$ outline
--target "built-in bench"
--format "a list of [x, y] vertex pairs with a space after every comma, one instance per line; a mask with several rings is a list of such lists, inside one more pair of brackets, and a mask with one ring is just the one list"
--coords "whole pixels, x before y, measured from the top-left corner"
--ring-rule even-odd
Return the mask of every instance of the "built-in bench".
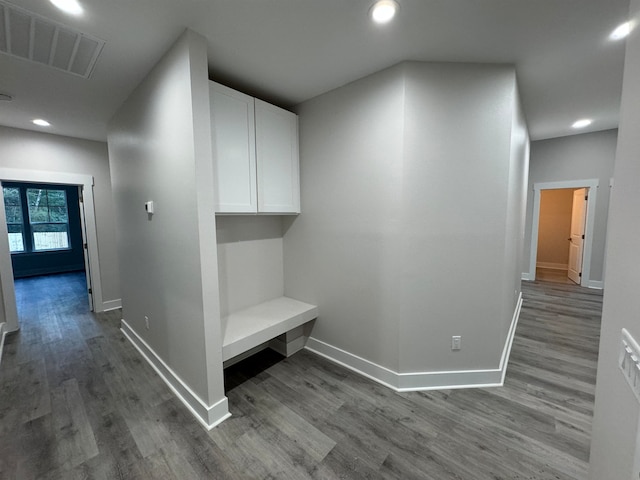
[[266, 347], [272, 348], [285, 356], [289, 356], [304, 347], [308, 334], [305, 330], [305, 325], [318, 317], [318, 307], [287, 297], [280, 297], [230, 314], [221, 322], [225, 327], [223, 335], [223, 359], [225, 367], [230, 365]]

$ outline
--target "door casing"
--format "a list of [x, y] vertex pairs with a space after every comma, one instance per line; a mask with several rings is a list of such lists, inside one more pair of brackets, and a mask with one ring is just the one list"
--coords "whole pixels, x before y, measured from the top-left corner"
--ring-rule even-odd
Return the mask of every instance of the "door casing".
[[[86, 253], [89, 260], [91, 283], [94, 311], [99, 312], [104, 310], [103, 304], [98, 253], [97, 231], [95, 217], [93, 189], [95, 179], [90, 175], [5, 168], [0, 168], [0, 181], [26, 182], [48, 184], [55, 184], [76, 185], [82, 187], [83, 193], [87, 247]], [[14, 283], [8, 237], [8, 233], [4, 208], [0, 208], [0, 281], [2, 289], [2, 299], [5, 313], [6, 331], [11, 332], [19, 330], [19, 322], [16, 303]]]
[[599, 184], [599, 179], [587, 179], [583, 180], [576, 180], [535, 183], [533, 187], [534, 193], [533, 204], [532, 227], [529, 267], [529, 273], [522, 279], [534, 281], [536, 277], [536, 270], [539, 226], [540, 214], [541, 190], [562, 189], [570, 189], [589, 188], [589, 200], [587, 204], [587, 208], [585, 230], [585, 237], [583, 255], [581, 286], [589, 287], [590, 278], [591, 260], [593, 241], [593, 230], [595, 222], [595, 210], [597, 202], [597, 195]]

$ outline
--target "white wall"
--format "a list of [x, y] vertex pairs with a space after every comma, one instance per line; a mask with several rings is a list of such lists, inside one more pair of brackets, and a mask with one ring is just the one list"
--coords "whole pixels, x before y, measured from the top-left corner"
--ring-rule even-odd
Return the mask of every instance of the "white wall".
[[106, 143], [79, 139], [10, 128], [0, 126], [0, 167], [26, 170], [56, 172], [89, 175], [94, 177], [94, 205], [98, 242], [98, 252], [103, 299], [105, 304], [118, 303], [120, 298], [120, 290], [113, 204], [107, 147]]
[[403, 67], [396, 67], [381, 72], [306, 102], [298, 107], [299, 121], [301, 169], [301, 215], [296, 218], [284, 218], [284, 251], [285, 295], [320, 306], [320, 318], [315, 325], [313, 336], [327, 343], [397, 371], [399, 367], [398, 349], [397, 345], [400, 301], [394, 294], [397, 279], [396, 266], [401, 254], [395, 238], [399, 222], [397, 215], [402, 198], [398, 194], [402, 181], [402, 149], [404, 94]]
[[[638, 157], [640, 146], [640, 31], [637, 27], [627, 41], [618, 144], [614, 174], [615, 182], [612, 190], [607, 243], [606, 282], [597, 378], [595, 407], [592, 434], [590, 480], [612, 479], [627, 480], [638, 479], [640, 466], [633, 461], [640, 447], [637, 443], [638, 431], [639, 405], [617, 366], [617, 362], [622, 328], [627, 328], [636, 339], [640, 339], [640, 278], [637, 267], [640, 263], [640, 249], [637, 244], [640, 233], [640, 216], [638, 212], [638, 191], [640, 187], [640, 164]], [[631, 0], [631, 12], [629, 19], [640, 20], [640, 0]]]
[[605, 246], [609, 200], [609, 184], [612, 177], [616, 152], [617, 129], [531, 142], [531, 151], [524, 254], [522, 268], [525, 274], [530, 274], [529, 267], [533, 210], [533, 183], [594, 179], [599, 179], [595, 214], [590, 280], [595, 281], [603, 281]]
[[[110, 123], [108, 141], [116, 214], [123, 297], [123, 317], [138, 336], [142, 337], [157, 356], [209, 407], [224, 399], [217, 265], [207, 68], [206, 39], [188, 30], [169, 51], [128, 99]], [[145, 213], [144, 203], [154, 200], [156, 214], [150, 217]], [[150, 329], [145, 329], [144, 315], [149, 317]]]
[[[300, 218], [284, 220], [285, 294], [318, 305], [321, 313], [312, 333], [313, 338], [396, 372], [413, 372], [497, 368], [519, 290], [519, 244], [522, 234], [522, 212], [527, 136], [522, 117], [518, 115], [514, 69], [498, 66], [427, 64], [408, 62], [355, 82], [299, 105], [302, 208]], [[451, 353], [451, 335], [463, 335], [463, 350]], [[515, 125], [522, 129], [515, 147], [511, 144]]]
[[220, 309], [223, 317], [233, 312], [282, 296], [284, 291], [282, 221], [281, 216], [216, 216], [218, 251], [218, 259], [220, 294]]
[[[510, 292], [507, 319], [511, 319], [515, 305], [513, 281], [505, 278], [507, 263], [504, 250], [517, 244], [517, 238], [507, 239], [507, 208], [510, 182], [511, 136], [515, 111], [515, 73], [510, 67], [450, 64], [408, 63], [405, 67], [406, 81], [404, 155], [401, 171], [402, 183], [396, 194], [403, 200], [398, 210], [387, 221], [392, 221], [400, 262], [396, 270], [400, 277], [394, 282], [393, 297], [401, 299], [396, 317], [401, 321], [399, 348], [401, 372], [480, 369], [497, 368], [507, 331], [503, 331], [503, 297], [505, 288]], [[463, 349], [457, 353], [451, 350], [451, 335], [462, 335]]]
[[[530, 153], [530, 140], [525, 116], [523, 111], [517, 84], [514, 79], [513, 122], [511, 132], [511, 147], [508, 178], [504, 259], [502, 275], [503, 280], [502, 289], [502, 341], [506, 340], [514, 319], [516, 304], [521, 293], [521, 277], [520, 266], [522, 261], [525, 230], [525, 221]], [[516, 332], [511, 330], [512, 335]]]

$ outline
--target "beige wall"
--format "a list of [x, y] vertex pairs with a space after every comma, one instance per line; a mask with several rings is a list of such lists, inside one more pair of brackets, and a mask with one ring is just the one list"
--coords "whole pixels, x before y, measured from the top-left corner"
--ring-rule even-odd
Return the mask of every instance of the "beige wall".
[[570, 235], [572, 205], [573, 201], [573, 189], [560, 189], [556, 190], [541, 190], [537, 259], [537, 267], [567, 269], [569, 258], [569, 248], [568, 239]]

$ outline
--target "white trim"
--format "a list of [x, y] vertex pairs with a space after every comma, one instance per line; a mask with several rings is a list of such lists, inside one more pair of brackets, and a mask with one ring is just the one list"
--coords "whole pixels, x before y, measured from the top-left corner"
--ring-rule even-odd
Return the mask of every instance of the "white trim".
[[568, 264], [563, 264], [548, 262], [537, 262], [536, 267], [539, 268], [553, 270], [559, 270], [568, 271]]
[[510, 356], [512, 346], [522, 306], [523, 300], [522, 292], [520, 292], [518, 298], [507, 337], [505, 343], [499, 367], [502, 373], [500, 385], [503, 385]]
[[0, 324], [0, 365], [1, 365], [3, 353], [3, 349], [6, 336], [7, 335], [6, 322], [4, 322]]
[[351, 353], [316, 339], [310, 336], [304, 348], [331, 361], [394, 390], [398, 391], [398, 373]]
[[478, 388], [497, 386], [503, 386], [513, 341], [522, 305], [522, 293], [520, 293], [503, 349], [498, 369], [427, 372], [399, 373], [339, 348], [312, 337], [307, 340], [306, 349], [329, 360], [377, 382], [387, 387], [399, 392], [441, 389]]
[[588, 283], [588, 288], [595, 289], [604, 289], [604, 281], [602, 281], [590, 280]]
[[[5, 208], [0, 208], [0, 286], [2, 290], [1, 298], [2, 302], [0, 309], [3, 310], [6, 323], [3, 323], [4, 329], [12, 332], [19, 330], [19, 321], [15, 291], [12, 263], [8, 238]], [[3, 195], [0, 191], [0, 199]]]
[[521, 280], [527, 281], [531, 281], [535, 280], [535, 278], [531, 278], [531, 274], [527, 272], [523, 272], [521, 276]]
[[191, 412], [198, 421], [208, 430], [210, 430], [231, 416], [228, 409], [228, 401], [225, 395], [219, 401], [212, 405], [208, 405], [186, 384], [182, 380], [155, 352], [128, 324], [123, 318], [121, 321], [121, 330], [125, 336], [148, 362], [160, 377]]
[[122, 308], [122, 300], [120, 299], [116, 299], [112, 300], [104, 301], [103, 302], [101, 311], [105, 312]]
[[633, 392], [637, 400], [640, 402], [640, 373], [640, 346], [632, 335], [626, 328], [622, 328], [622, 332], [618, 362], [618, 366], [629, 386]]
[[[93, 188], [94, 184], [94, 179], [92, 175], [6, 168], [0, 168], [0, 181], [28, 182], [53, 184], [76, 185], [83, 187], [84, 206], [92, 292], [95, 311], [100, 313], [103, 304], [102, 297], [102, 291], [98, 250], [97, 230], [95, 216]], [[3, 255], [4, 261], [0, 260], [0, 278], [5, 305], [5, 312], [9, 331], [19, 330], [19, 322], [15, 300], [15, 294], [12, 267], [9, 254]], [[6, 217], [3, 208], [0, 218], [0, 237], [7, 237]], [[0, 240], [0, 252], [8, 252], [8, 241]]]
[[581, 285], [587, 287], [590, 280], [591, 261], [595, 220], [595, 211], [599, 181], [598, 179], [586, 179], [584, 180], [576, 180], [534, 183], [533, 187], [534, 191], [534, 197], [532, 221], [532, 228], [528, 280], [535, 280], [535, 272], [537, 256], [540, 210], [541, 190], [589, 188], [587, 207], [583, 256]]

